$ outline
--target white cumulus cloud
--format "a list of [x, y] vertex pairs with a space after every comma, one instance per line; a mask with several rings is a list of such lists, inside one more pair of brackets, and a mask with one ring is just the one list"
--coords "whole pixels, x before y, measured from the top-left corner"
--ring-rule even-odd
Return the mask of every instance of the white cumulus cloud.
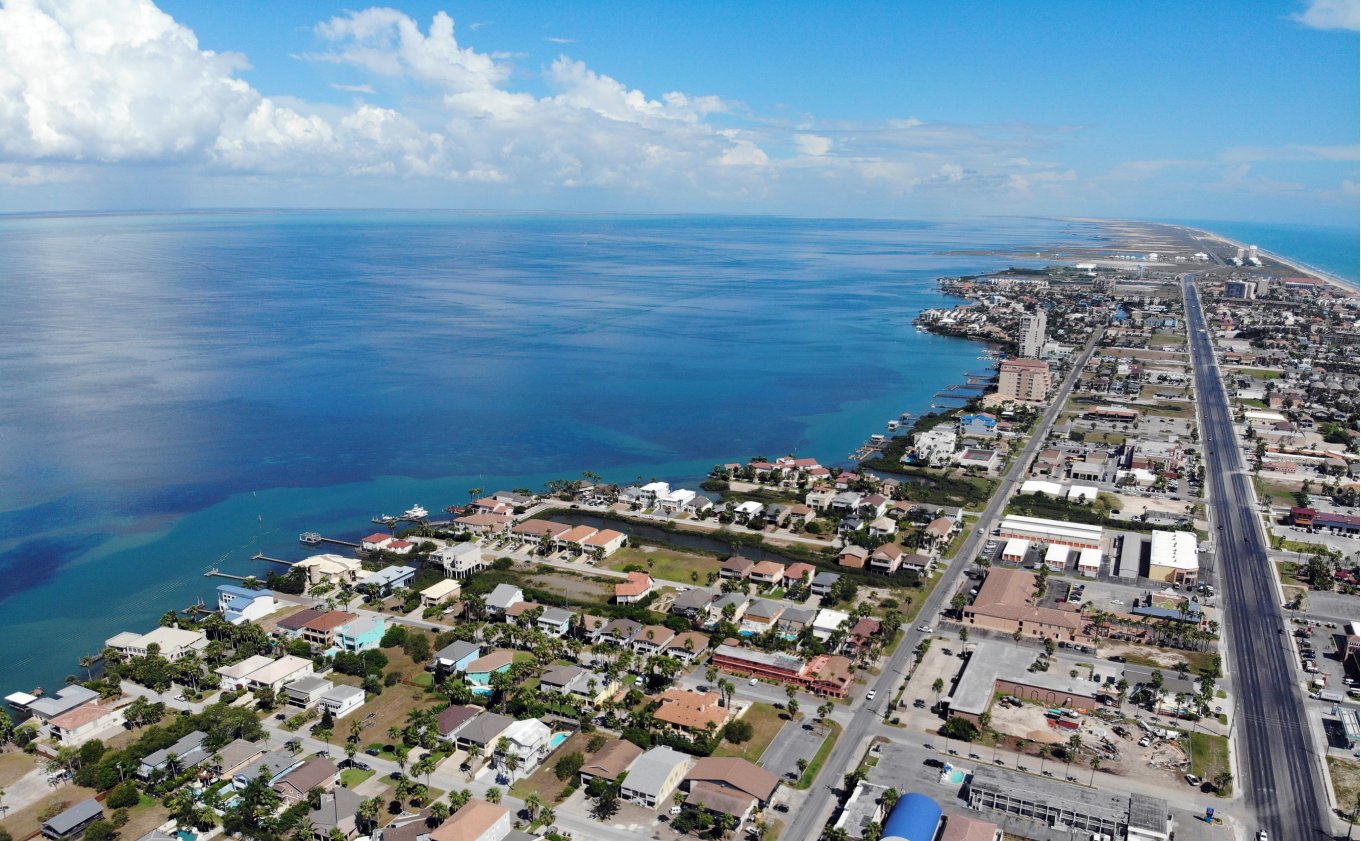
[[1311, 28], [1326, 30], [1345, 30], [1356, 31], [1361, 30], [1361, 5], [1355, 0], [1309, 0], [1306, 9], [1293, 15], [1293, 19]]

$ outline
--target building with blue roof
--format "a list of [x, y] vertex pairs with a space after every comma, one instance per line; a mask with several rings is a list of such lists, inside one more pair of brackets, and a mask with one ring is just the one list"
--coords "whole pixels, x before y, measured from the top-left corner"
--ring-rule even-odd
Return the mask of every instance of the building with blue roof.
[[929, 796], [915, 792], [902, 795], [884, 824], [880, 841], [933, 841], [940, 826], [943, 811]]
[[233, 585], [221, 585], [217, 587], [218, 599], [218, 607], [224, 617], [230, 624], [238, 625], [251, 621], [256, 621], [274, 612], [278, 607], [270, 590], [253, 590]]

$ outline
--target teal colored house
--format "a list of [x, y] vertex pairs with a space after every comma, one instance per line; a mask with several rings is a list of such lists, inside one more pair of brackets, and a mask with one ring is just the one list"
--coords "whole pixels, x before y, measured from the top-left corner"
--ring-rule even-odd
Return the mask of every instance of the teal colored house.
[[464, 674], [467, 681], [474, 689], [491, 687], [491, 675], [508, 671], [513, 664], [514, 660], [513, 652], [506, 650], [494, 650], [486, 655], [474, 660], [467, 665]]
[[334, 644], [337, 649], [352, 652], [356, 652], [378, 648], [386, 630], [385, 618], [381, 616], [363, 616], [337, 628], [334, 635]]

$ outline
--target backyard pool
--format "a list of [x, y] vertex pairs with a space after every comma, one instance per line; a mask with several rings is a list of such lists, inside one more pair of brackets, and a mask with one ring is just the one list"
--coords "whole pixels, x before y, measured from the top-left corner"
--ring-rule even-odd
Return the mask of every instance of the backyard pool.
[[560, 732], [552, 735], [550, 742], [550, 750], [556, 750], [563, 742], [569, 738], [569, 734], [565, 732]]

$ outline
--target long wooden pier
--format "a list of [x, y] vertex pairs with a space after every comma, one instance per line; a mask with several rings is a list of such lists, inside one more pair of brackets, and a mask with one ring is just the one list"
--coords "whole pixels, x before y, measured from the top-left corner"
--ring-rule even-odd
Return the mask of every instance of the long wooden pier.
[[264, 561], [291, 567], [294, 562], [288, 561], [267, 556], [262, 553], [258, 552], [249, 559], [256, 561]]
[[318, 545], [322, 543], [326, 543], [344, 546], [356, 549], [361, 548], [360, 544], [355, 542], [326, 537], [314, 532], [306, 532], [299, 535], [299, 541], [304, 544], [309, 545]]
[[218, 568], [215, 567], [204, 573], [205, 577], [219, 577], [243, 582], [254, 577], [252, 576], [241, 576], [233, 575], [221, 572]]

